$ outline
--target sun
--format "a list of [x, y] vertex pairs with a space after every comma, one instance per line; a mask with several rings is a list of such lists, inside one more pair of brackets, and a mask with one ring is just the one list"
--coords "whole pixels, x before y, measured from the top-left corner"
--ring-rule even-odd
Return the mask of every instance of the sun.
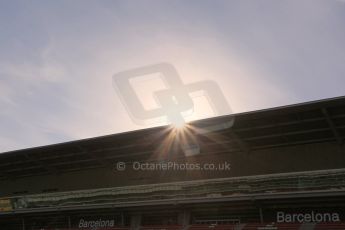
[[174, 113], [169, 116], [168, 115], [169, 122], [171, 127], [177, 130], [183, 129], [186, 125], [186, 122], [184, 118], [179, 114]]
[[176, 129], [182, 129], [186, 127], [186, 122], [182, 120], [180, 121], [176, 121], [172, 122], [172, 126]]

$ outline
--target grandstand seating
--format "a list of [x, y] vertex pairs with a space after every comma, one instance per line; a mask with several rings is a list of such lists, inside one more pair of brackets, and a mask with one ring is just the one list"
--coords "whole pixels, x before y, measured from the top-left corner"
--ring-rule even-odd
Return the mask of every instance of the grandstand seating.
[[[39, 230], [80, 230], [81, 228], [39, 228], [41, 229], [36, 229]], [[97, 230], [128, 230], [131, 228], [119, 227], [112, 227], [108, 228], [97, 228]], [[95, 228], [82, 228], [84, 230], [95, 230]]]
[[12, 202], [14, 205], [14, 209], [50, 207], [62, 207], [80, 205], [89, 205], [113, 202], [114, 203], [119, 203], [143, 201], [152, 201], [168, 199], [202, 198], [209, 197], [210, 194], [218, 194], [221, 196], [234, 196], [240, 194], [273, 194], [283, 192], [295, 192], [321, 190], [338, 190], [345, 189], [345, 169], [339, 169], [335, 170], [324, 170], [309, 172], [287, 173], [283, 174], [255, 176], [232, 178], [213, 179], [188, 182], [182, 182], [159, 184], [120, 187], [66, 192], [48, 193], [13, 197]]
[[[304, 223], [306, 224], [298, 223], [278, 223], [264, 224], [258, 223], [236, 224], [220, 224], [216, 225], [202, 224], [193, 224], [184, 228], [182, 225], [146, 225], [139, 228], [141, 230], [305, 230], [303, 229], [312, 230], [345, 230], [345, 222], [340, 222], [338, 223]], [[97, 230], [130, 230], [130, 227], [113, 227], [111, 228], [97, 228]], [[59, 228], [58, 230], [77, 230], [77, 228]], [[41, 230], [55, 230], [57, 229], [38, 229]], [[93, 230], [84, 228], [82, 229], [89, 230]]]
[[345, 223], [320, 223], [315, 226], [314, 230], [345, 230]]
[[189, 227], [188, 230], [301, 230], [305, 229], [312, 230], [345, 230], [345, 223], [341, 222], [337, 223], [316, 223], [318, 224], [312, 223], [303, 224], [301, 223], [280, 223], [264, 224], [258, 223], [236, 224], [214, 225], [198, 224], [194, 224]]
[[182, 230], [183, 228], [183, 226], [181, 225], [145, 225], [140, 227], [140, 230]]

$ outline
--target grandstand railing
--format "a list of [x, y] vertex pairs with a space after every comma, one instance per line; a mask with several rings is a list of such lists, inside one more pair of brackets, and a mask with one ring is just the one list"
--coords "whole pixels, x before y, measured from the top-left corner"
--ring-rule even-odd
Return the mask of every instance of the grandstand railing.
[[14, 210], [55, 207], [88, 206], [104, 204], [119, 204], [129, 202], [134, 202], [161, 201], [175, 199], [215, 198], [244, 195], [266, 194], [268, 195], [273, 194], [299, 192], [326, 191], [345, 191], [345, 169], [336, 169], [334, 170], [328, 170], [304, 172], [241, 177], [203, 180], [169, 183], [142, 185], [99, 189], [49, 193], [11, 197], [10, 199]]
[[[264, 223], [266, 224], [258, 223], [229, 224], [212, 225], [198, 224], [193, 224], [188, 226], [174, 225], [162, 225], [142, 226], [137, 229], [140, 230], [300, 230], [304, 229], [313, 230], [345, 230], [345, 222], [339, 222], [337, 223]], [[112, 227], [110, 228], [82, 228], [84, 230], [129, 230], [131, 227]], [[81, 228], [41, 228], [39, 230], [76, 230]]]

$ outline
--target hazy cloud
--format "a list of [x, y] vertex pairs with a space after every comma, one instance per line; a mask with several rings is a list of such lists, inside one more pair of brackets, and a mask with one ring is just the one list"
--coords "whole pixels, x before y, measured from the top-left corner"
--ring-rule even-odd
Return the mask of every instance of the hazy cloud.
[[304, 0], [275, 1], [271, 0], [257, 1], [196, 0], [186, 1], [162, 1], [154, 0], [132, 1], [38, 1], [17, 1], [0, 1], [0, 151], [47, 144], [143, 128], [133, 124], [112, 88], [111, 78], [114, 73], [137, 67], [160, 62], [169, 62], [175, 66], [186, 83], [209, 79], [218, 82], [234, 111], [239, 112], [343, 95], [345, 80], [345, 44], [345, 6], [342, 1]]

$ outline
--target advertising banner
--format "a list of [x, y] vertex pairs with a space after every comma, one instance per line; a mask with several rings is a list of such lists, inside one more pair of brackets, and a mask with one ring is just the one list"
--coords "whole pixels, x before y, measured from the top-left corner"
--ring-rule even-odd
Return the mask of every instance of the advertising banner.
[[341, 222], [345, 221], [345, 210], [338, 207], [333, 208], [318, 208], [310, 209], [312, 208], [301, 209], [303, 208], [291, 209], [269, 210], [264, 213], [265, 221], [280, 223], [334, 223]]
[[11, 211], [13, 210], [11, 200], [9, 199], [0, 199], [0, 212], [6, 212]]

